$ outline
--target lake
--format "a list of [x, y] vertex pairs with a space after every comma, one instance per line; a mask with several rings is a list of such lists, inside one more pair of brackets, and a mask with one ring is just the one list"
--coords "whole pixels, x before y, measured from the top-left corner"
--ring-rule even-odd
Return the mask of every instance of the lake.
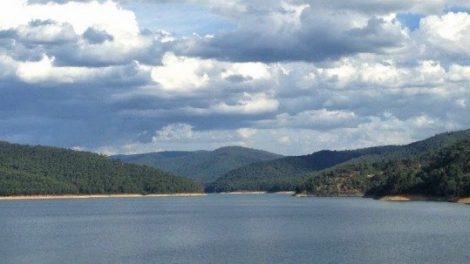
[[219, 263], [375, 263], [470, 263], [470, 206], [449, 203], [427, 202], [393, 203], [361, 198], [295, 198], [280, 194], [258, 195], [214, 195], [196, 198], [130, 198], [75, 200], [12, 201], [0, 201], [0, 263]]

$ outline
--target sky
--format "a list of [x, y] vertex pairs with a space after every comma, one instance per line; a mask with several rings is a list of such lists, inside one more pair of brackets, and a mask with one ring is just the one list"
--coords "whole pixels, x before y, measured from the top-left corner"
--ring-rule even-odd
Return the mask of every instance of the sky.
[[240, 145], [288, 155], [301, 155], [324, 149], [348, 149], [389, 144], [404, 144], [443, 132], [470, 128], [470, 2], [466, 0], [387, 0], [224, 0], [94, 0], [90, 1], [46, 0], [0, 0], [0, 140], [25, 144], [57, 146], [106, 154], [151, 152], [167, 150], [209, 150], [228, 145]]

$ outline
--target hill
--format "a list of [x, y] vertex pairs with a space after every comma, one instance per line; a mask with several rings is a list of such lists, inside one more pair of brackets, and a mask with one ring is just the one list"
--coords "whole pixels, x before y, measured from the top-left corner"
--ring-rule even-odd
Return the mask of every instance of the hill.
[[29, 146], [0, 142], [0, 195], [79, 194], [141, 193], [167, 193], [202, 192], [202, 187], [188, 179], [177, 177], [150, 167], [128, 164], [121, 161], [111, 160], [104, 156], [86, 152], [81, 152], [58, 148], [38, 146]]
[[[401, 146], [385, 146], [343, 151], [320, 151], [309, 155], [288, 157], [266, 162], [262, 162], [256, 163], [237, 169], [231, 171], [208, 186], [205, 191], [214, 192], [237, 191], [243, 190], [250, 191], [284, 191], [293, 190], [300, 186], [305, 182], [306, 178], [311, 178], [316, 172], [321, 171], [323, 175], [340, 165], [337, 171], [343, 170], [349, 166], [356, 166], [360, 168], [374, 162], [379, 162], [383, 160], [392, 160], [419, 155], [426, 152], [452, 145], [470, 136], [470, 130], [439, 134], [428, 139]], [[359, 192], [354, 187], [349, 190], [344, 192], [345, 194]], [[352, 186], [359, 183], [353, 182], [348, 185]], [[359, 180], [353, 177], [349, 180]]]
[[391, 153], [380, 158], [374, 157], [364, 157], [353, 162], [349, 162], [326, 170], [311, 174], [299, 188], [299, 192], [305, 191], [310, 194], [325, 196], [334, 195], [365, 195], [378, 197], [387, 195], [406, 194], [446, 197], [453, 197], [470, 195], [470, 130], [441, 134], [424, 141], [417, 142], [404, 147], [408, 150], [396, 153]]
[[177, 175], [186, 177], [198, 182], [205, 184], [212, 182], [226, 173], [231, 170], [237, 168], [256, 162], [277, 159], [283, 156], [264, 151], [241, 147], [233, 146], [220, 148], [213, 151], [195, 151], [191, 152], [175, 151], [151, 153], [131, 155], [119, 155], [113, 156], [110, 158], [121, 160], [132, 163], [146, 165], [176, 174]]

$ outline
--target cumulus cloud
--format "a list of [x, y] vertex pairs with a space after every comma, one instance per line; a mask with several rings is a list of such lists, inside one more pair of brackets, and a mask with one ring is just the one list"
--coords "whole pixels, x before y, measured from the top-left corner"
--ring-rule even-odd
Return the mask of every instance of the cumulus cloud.
[[463, 12], [454, 13], [453, 12], [442, 15], [433, 15], [423, 18], [420, 23], [420, 29], [418, 35], [427, 43], [426, 48], [429, 53], [429, 56], [451, 59], [462, 59], [464, 60], [470, 58], [470, 50], [467, 48], [470, 44], [470, 14]]
[[44, 4], [31, 4], [24, 0], [11, 0], [3, 1], [0, 5], [1, 29], [6, 29], [15, 28], [22, 25], [25, 25], [34, 20], [53, 21], [70, 24], [78, 34], [83, 34], [89, 27], [98, 27], [117, 36], [135, 35], [139, 33], [139, 28], [133, 12], [123, 9], [116, 3], [112, 1], [106, 1], [102, 2], [96, 1], [86, 1], [88, 2], [73, 1], [61, 3], [48, 2]]
[[[470, 121], [467, 117], [470, 103], [469, 29], [468, 1], [455, 0], [424, 3], [418, 0], [367, 1], [276, 0], [178, 1], [184, 10], [186, 4], [200, 7], [201, 16], [209, 12], [221, 16], [235, 26], [222, 29], [207, 28], [208, 35], [177, 35], [165, 29], [150, 31], [138, 24], [140, 12], [125, 8], [126, 1], [99, 0], [79, 1], [11, 0], [0, 3], [0, 139], [16, 142], [74, 147], [107, 153], [207, 149], [228, 145], [244, 145], [286, 154], [303, 154], [326, 148], [341, 149], [386, 144], [401, 144], [447, 130], [469, 128]], [[412, 29], [408, 22], [399, 18], [402, 14], [411, 14], [417, 27]]]
[[384, 52], [389, 49], [400, 49], [407, 37], [407, 35], [397, 22], [384, 16], [368, 16], [352, 10], [343, 12], [339, 15], [337, 9], [331, 9], [323, 3], [307, 4], [295, 4], [279, 1], [275, 8], [261, 12], [248, 13], [239, 23], [238, 27], [235, 31], [208, 37], [201, 37], [197, 36], [179, 44], [178, 49], [181, 53], [185, 54], [236, 61], [262, 61], [266, 62], [303, 60], [308, 61], [319, 61], [327, 59], [334, 59], [347, 55], [372, 52]]
[[[163, 40], [156, 35], [144, 34], [139, 27], [134, 13], [124, 9], [114, 1], [90, 1], [86, 2], [68, 1], [61, 3], [49, 2], [41, 4], [30, 3], [25, 0], [13, 0], [0, 2], [0, 32], [10, 32], [9, 36], [3, 36], [14, 40], [14, 45], [7, 51], [20, 57], [20, 48], [23, 52], [44, 53], [56, 57], [56, 62], [63, 65], [72, 66], [105, 66], [128, 63], [137, 58], [144, 61], [159, 61], [160, 45]], [[142, 59], [144, 56], [156, 56], [153, 58]], [[33, 48], [31, 43], [38, 44]]]
[[177, 57], [172, 53], [166, 53], [162, 61], [163, 66], [158, 66], [153, 69], [151, 74], [154, 81], [160, 84], [161, 88], [165, 90], [188, 91], [188, 90], [197, 89], [207, 84], [209, 77], [207, 73], [213, 66], [211, 61], [207, 60], [200, 60], [192, 58], [181, 57]]
[[70, 24], [66, 23], [60, 23], [55, 21], [49, 20], [44, 21], [40, 20], [32, 20], [26, 25], [22, 25], [18, 26], [16, 33], [21, 41], [29, 42], [44, 43], [55, 43], [70, 42], [76, 40], [77, 36], [73, 28]]

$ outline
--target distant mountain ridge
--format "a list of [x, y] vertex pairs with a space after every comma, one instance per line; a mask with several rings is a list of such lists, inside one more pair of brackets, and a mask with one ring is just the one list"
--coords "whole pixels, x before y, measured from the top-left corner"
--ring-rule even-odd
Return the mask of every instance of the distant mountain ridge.
[[462, 140], [470, 138], [470, 130], [449, 132], [436, 135], [430, 138], [405, 145], [399, 146], [394, 145], [373, 147], [354, 150], [338, 151], [320, 151], [309, 155], [299, 156], [292, 156], [270, 161], [254, 163], [231, 171], [208, 186], [205, 190], [209, 192], [246, 191], [290, 191], [294, 190], [303, 183], [309, 174], [319, 171], [332, 169], [343, 164], [349, 164], [378, 161], [385, 159], [391, 160], [418, 155], [427, 152], [450, 146], [457, 143]]
[[136, 164], [140, 164], [149, 166], [173, 173], [179, 176], [183, 176], [204, 184], [212, 182], [225, 174], [229, 171], [255, 162], [278, 159], [284, 156], [265, 151], [237, 146], [229, 146], [210, 151], [169, 151], [129, 155], [115, 155], [110, 157], [112, 158]]

